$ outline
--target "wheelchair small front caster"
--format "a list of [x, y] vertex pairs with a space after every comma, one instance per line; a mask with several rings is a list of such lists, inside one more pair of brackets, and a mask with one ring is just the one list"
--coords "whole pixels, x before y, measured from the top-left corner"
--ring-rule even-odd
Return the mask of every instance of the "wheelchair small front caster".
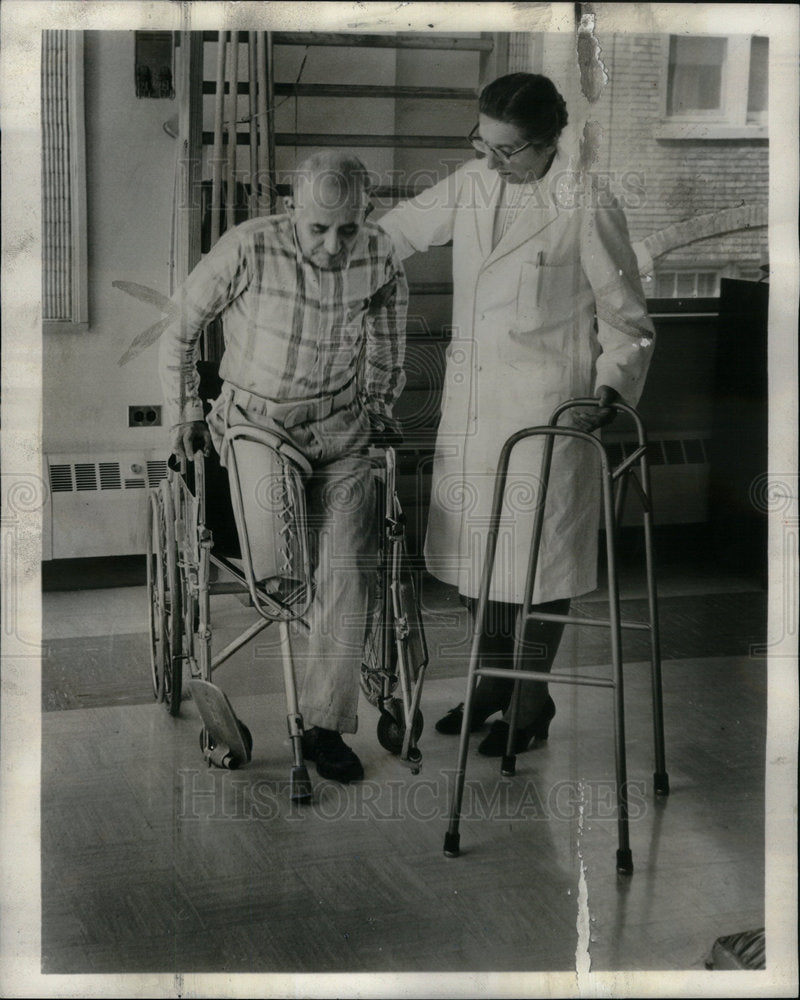
[[[402, 752], [405, 735], [405, 723], [402, 703], [397, 699], [392, 699], [391, 710], [383, 709], [379, 718], [377, 728], [377, 737], [381, 746], [392, 754], [398, 755]], [[414, 715], [413, 739], [416, 744], [422, 731], [424, 723], [422, 714], [418, 709]]]
[[241, 744], [241, 748], [233, 749], [224, 742], [218, 742], [209, 730], [204, 727], [199, 733], [199, 742], [201, 751], [209, 764], [223, 769], [234, 770], [249, 762], [253, 745], [252, 736], [247, 726], [238, 719], [236, 721]]

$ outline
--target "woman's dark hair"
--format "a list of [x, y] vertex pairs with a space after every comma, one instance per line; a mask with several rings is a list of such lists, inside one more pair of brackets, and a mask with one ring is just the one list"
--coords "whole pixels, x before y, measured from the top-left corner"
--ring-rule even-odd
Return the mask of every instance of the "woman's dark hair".
[[545, 146], [555, 143], [569, 118], [564, 100], [550, 79], [542, 75], [518, 72], [500, 77], [484, 87], [479, 96], [479, 111], [491, 118], [516, 126], [534, 146]]

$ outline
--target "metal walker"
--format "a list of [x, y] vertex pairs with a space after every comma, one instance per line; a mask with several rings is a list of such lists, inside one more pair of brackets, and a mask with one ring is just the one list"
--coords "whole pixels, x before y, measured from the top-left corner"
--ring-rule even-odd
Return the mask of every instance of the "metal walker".
[[[614, 409], [631, 417], [636, 424], [637, 448], [613, 469], [605, 445], [594, 434], [558, 425], [559, 416], [572, 408], [598, 406], [594, 398], [574, 398], [559, 405], [553, 412], [547, 425], [523, 429], [510, 436], [503, 446], [498, 465], [471, 650], [455, 781], [452, 794], [449, 827], [443, 842], [446, 857], [460, 856], [459, 825], [465, 778], [471, 708], [477, 678], [486, 675], [515, 681], [510, 708], [509, 738], [500, 769], [504, 776], [514, 776], [516, 760], [512, 750], [521, 682], [540, 681], [610, 688], [614, 691], [613, 710], [617, 800], [618, 845], [615, 864], [619, 873], [630, 874], [634, 871], [628, 824], [628, 803], [621, 629], [647, 631], [650, 636], [651, 662], [651, 689], [655, 753], [654, 790], [657, 796], [669, 795], [669, 781], [665, 762], [660, 647], [652, 536], [652, 509], [646, 433], [639, 414], [625, 403], [614, 403]], [[558, 436], [581, 439], [597, 449], [600, 459], [607, 558], [609, 619], [597, 619], [532, 611], [532, 595], [537, 569], [554, 443]], [[508, 469], [513, 448], [521, 441], [534, 436], [546, 437], [523, 602], [515, 626], [513, 669], [478, 667], [478, 655], [492, 578]], [[527, 621], [553, 621], [568, 624], [610, 628], [612, 677], [587, 677], [564, 673], [522, 670], [521, 646]], [[616, 536], [629, 481], [642, 502], [649, 615], [647, 621], [621, 621], [616, 558]], [[637, 461], [641, 479], [632, 474]]]

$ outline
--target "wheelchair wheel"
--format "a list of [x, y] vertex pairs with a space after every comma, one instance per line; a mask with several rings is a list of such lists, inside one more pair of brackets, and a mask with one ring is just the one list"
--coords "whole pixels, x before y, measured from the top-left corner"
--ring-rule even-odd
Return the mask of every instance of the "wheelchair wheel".
[[[402, 702], [398, 699], [392, 699], [388, 710], [383, 710], [379, 718], [377, 729], [377, 737], [381, 746], [390, 753], [397, 755], [401, 753], [406, 732]], [[424, 721], [421, 711], [417, 709], [414, 718], [412, 733], [414, 744], [418, 741], [423, 729]]]
[[173, 500], [168, 480], [163, 480], [158, 491], [151, 491], [148, 520], [147, 579], [149, 606], [151, 668], [154, 693], [157, 700], [164, 703], [172, 716], [177, 715], [180, 707], [182, 680], [182, 656], [181, 587], [178, 571]]

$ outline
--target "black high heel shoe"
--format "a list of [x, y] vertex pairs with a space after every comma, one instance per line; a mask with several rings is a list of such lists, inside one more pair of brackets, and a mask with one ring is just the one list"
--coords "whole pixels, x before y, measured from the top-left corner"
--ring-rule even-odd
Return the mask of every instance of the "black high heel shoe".
[[[533, 746], [548, 739], [550, 724], [556, 713], [556, 708], [552, 699], [549, 695], [538, 717], [526, 727], [519, 727], [515, 729], [511, 753], [516, 754], [524, 752]], [[509, 726], [504, 720], [497, 720], [492, 725], [489, 732], [478, 747], [478, 753], [491, 757], [501, 757], [506, 754]]]
[[[440, 733], [446, 735], [455, 735], [460, 734], [463, 721], [464, 702], [461, 702], [435, 723], [435, 729]], [[470, 733], [480, 729], [488, 717], [501, 710], [499, 706], [486, 709], [477, 709], [473, 706], [471, 717]]]

